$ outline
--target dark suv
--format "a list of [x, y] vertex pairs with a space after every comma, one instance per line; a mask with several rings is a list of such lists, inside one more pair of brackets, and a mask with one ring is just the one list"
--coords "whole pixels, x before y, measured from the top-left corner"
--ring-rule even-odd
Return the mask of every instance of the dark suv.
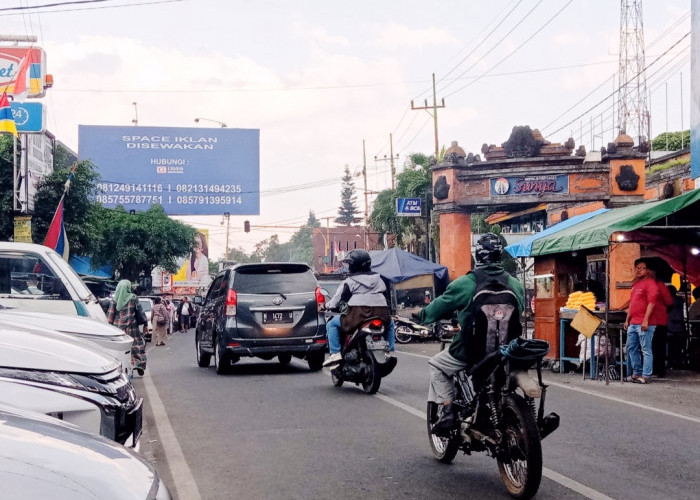
[[221, 271], [213, 281], [201, 306], [195, 337], [197, 359], [199, 367], [208, 367], [213, 355], [217, 373], [224, 373], [243, 356], [254, 356], [269, 360], [277, 356], [280, 363], [288, 364], [293, 356], [306, 359], [312, 371], [320, 370], [327, 350], [325, 317], [322, 308], [326, 300], [311, 269], [304, 263], [253, 263], [237, 265]]

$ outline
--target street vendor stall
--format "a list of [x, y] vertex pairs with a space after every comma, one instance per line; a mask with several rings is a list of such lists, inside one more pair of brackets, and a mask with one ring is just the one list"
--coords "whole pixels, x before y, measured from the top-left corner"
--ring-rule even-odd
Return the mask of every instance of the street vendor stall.
[[[600, 315], [607, 329], [620, 328], [624, 318], [620, 316], [621, 308], [629, 298], [634, 275], [632, 269], [634, 260], [640, 257], [661, 257], [686, 281], [694, 285], [700, 284], [700, 227], [696, 213], [700, 207], [700, 190], [693, 190], [673, 198], [601, 211], [581, 220], [556, 225], [506, 249], [514, 257], [534, 257], [535, 283], [535, 337], [550, 341], [552, 356], [564, 359], [575, 356], [577, 333], [563, 320], [562, 313], [571, 294], [578, 291], [592, 291], [595, 296], [594, 312]], [[615, 332], [614, 338], [621, 337]]]

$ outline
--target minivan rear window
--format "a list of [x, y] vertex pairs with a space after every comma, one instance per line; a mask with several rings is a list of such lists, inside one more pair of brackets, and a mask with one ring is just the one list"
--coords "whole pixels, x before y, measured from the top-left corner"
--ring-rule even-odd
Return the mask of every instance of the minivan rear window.
[[260, 266], [236, 270], [234, 279], [233, 288], [239, 293], [289, 293], [310, 292], [315, 290], [317, 283], [315, 276], [308, 268], [300, 266], [296, 267], [280, 268], [268, 268]]

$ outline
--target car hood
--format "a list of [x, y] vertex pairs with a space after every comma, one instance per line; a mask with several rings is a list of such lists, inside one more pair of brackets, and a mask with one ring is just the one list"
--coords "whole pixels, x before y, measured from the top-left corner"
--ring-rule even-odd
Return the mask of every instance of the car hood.
[[92, 342], [48, 330], [22, 328], [0, 324], [0, 367], [78, 373], [104, 373], [120, 367], [120, 362], [101, 347]]
[[18, 309], [0, 308], [0, 324], [8, 324], [13, 321], [13, 326], [27, 326], [53, 330], [63, 333], [74, 335], [97, 342], [104, 346], [117, 342], [120, 348], [128, 349], [133, 342], [132, 338], [120, 329], [104, 322], [98, 320], [76, 316], [69, 316], [46, 313], [34, 312]]
[[63, 424], [58, 420], [0, 405], [0, 482], [3, 498], [50, 498], [54, 500], [141, 500], [170, 497], [165, 490], [156, 496], [159, 480], [154, 468], [140, 456], [125, 447], [96, 435], [92, 435]]

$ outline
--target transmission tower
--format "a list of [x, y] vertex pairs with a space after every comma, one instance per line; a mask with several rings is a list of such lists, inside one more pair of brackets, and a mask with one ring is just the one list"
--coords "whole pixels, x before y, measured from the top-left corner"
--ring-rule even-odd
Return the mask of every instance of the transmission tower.
[[621, 0], [620, 25], [619, 86], [618, 95], [618, 121], [620, 132], [635, 138], [638, 145], [649, 140], [650, 124], [647, 97], [645, 63], [645, 51], [642, 6], [642, 0]]

